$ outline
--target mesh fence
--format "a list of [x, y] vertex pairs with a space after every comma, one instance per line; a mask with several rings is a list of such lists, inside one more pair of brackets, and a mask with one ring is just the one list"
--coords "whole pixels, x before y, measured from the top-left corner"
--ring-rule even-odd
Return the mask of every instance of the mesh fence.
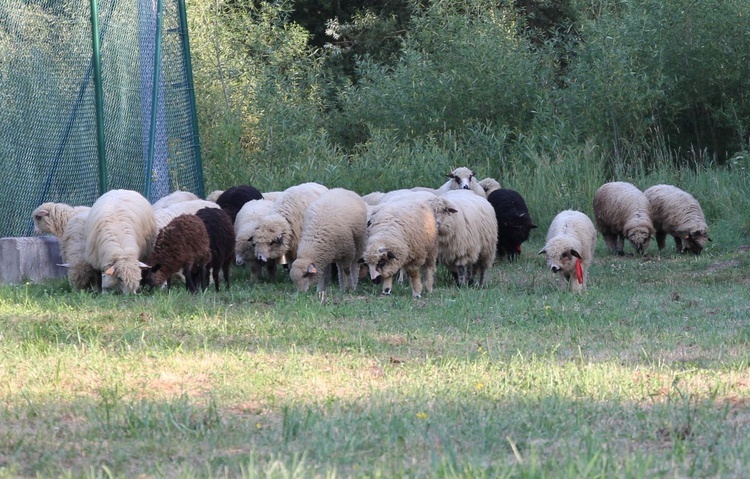
[[[34, 231], [30, 213], [41, 203], [49, 201], [90, 206], [104, 190], [123, 188], [139, 191], [153, 201], [177, 189], [188, 190], [202, 196], [204, 192], [184, 12], [183, 0], [164, 0], [161, 30], [157, 28], [157, 0], [98, 0], [98, 17], [100, 46], [103, 126], [103, 155], [99, 155], [91, 9], [90, 1], [54, 0], [0, 0], [0, 236], [29, 236]], [[106, 185], [100, 182], [102, 168], [106, 176]]]

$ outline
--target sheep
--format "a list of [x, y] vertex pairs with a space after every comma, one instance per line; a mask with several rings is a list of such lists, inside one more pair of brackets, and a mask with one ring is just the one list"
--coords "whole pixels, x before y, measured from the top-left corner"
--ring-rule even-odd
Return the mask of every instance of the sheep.
[[154, 210], [154, 214], [158, 230], [160, 230], [175, 218], [184, 214], [194, 214], [199, 210], [205, 208], [221, 208], [217, 203], [205, 200], [198, 199], [194, 200], [186, 201], [176, 203], [168, 207]]
[[522, 244], [529, 239], [531, 230], [537, 227], [533, 222], [523, 197], [514, 190], [501, 188], [490, 193], [487, 198], [495, 213], [498, 228], [497, 239], [497, 256], [504, 256], [510, 261], [515, 260], [522, 251]]
[[214, 190], [207, 195], [206, 196], [206, 201], [210, 201], [215, 203], [216, 201], [223, 192], [224, 194], [224, 190]]
[[624, 255], [624, 238], [628, 239], [638, 254], [644, 254], [648, 248], [651, 238], [656, 231], [652, 223], [648, 198], [635, 186], [626, 182], [610, 182], [603, 185], [595, 192], [593, 204], [596, 224], [597, 228], [602, 235], [610, 252], [620, 255]]
[[498, 229], [495, 211], [487, 200], [465, 190], [451, 190], [429, 201], [433, 209], [437, 223], [438, 235], [438, 261], [446, 265], [455, 276], [458, 285], [463, 286], [473, 282], [476, 276], [478, 286], [484, 285], [487, 270], [494, 262], [496, 253]]
[[274, 203], [272, 211], [258, 223], [254, 236], [256, 256], [262, 263], [279, 258], [283, 265], [295, 261], [305, 213], [309, 205], [329, 189], [318, 183], [309, 182], [287, 188]]
[[187, 290], [193, 294], [197, 293], [199, 285], [204, 291], [207, 284], [205, 272], [206, 265], [211, 261], [210, 241], [205, 224], [198, 216], [191, 214], [184, 214], [175, 218], [158, 233], [154, 247], [146, 263], [150, 267], [142, 269], [141, 286], [159, 287], [166, 283], [167, 290], [171, 285], [171, 277], [180, 270], [184, 277]]
[[261, 199], [263, 198], [262, 193], [254, 187], [247, 185], [241, 185], [228, 188], [216, 199], [216, 203], [229, 214], [232, 223], [234, 223], [237, 214], [244, 204], [249, 201]]
[[597, 237], [597, 233], [593, 223], [587, 215], [579, 211], [571, 210], [566, 210], [557, 214], [550, 225], [546, 239], [546, 244], [538, 254], [546, 254], [547, 263], [553, 273], [558, 273], [558, 284], [561, 289], [581, 293], [587, 289], [588, 269], [594, 258]]
[[450, 174], [446, 175], [450, 179], [437, 190], [437, 195], [440, 195], [452, 189], [465, 189], [470, 190], [479, 196], [487, 198], [486, 197], [485, 191], [476, 179], [473, 171], [466, 167], [460, 167], [453, 170]]
[[643, 192], [649, 201], [652, 222], [656, 232], [656, 238], [659, 251], [664, 248], [667, 234], [673, 236], [677, 252], [682, 253], [687, 250], [696, 255], [700, 254], [710, 239], [708, 235], [708, 227], [701, 207], [698, 201], [689, 193], [672, 185], [661, 184], [650, 187]]
[[58, 203], [48, 202], [42, 204], [32, 212], [32, 217], [35, 227], [34, 232], [38, 235], [47, 233], [56, 236], [59, 240], [62, 235], [69, 219], [83, 211], [88, 211], [90, 207], [84, 206], [73, 206], [63, 203]]
[[433, 190], [429, 191], [421, 189], [417, 190], [411, 189], [399, 189], [397, 190], [393, 190], [388, 192], [380, 199], [379, 204], [390, 202], [399, 201], [405, 199], [410, 201], [425, 200], [429, 200], [437, 197]]
[[492, 192], [497, 190], [501, 188], [501, 186], [499, 182], [493, 178], [489, 177], [479, 181], [480, 186], [482, 187], [484, 191], [486, 196], [489, 196]]
[[60, 239], [60, 251], [63, 262], [60, 266], [67, 268], [67, 276], [72, 287], [76, 290], [90, 290], [95, 288], [97, 284], [97, 271], [88, 263], [84, 260], [85, 246], [85, 227], [86, 221], [89, 215], [90, 208], [86, 208], [68, 220], [66, 227]]
[[205, 272], [205, 280], [204, 284], [207, 284], [209, 274], [212, 275], [217, 293], [220, 289], [219, 280], [219, 271], [222, 270], [225, 283], [225, 289], [230, 290], [230, 267], [235, 258], [235, 231], [230, 216], [223, 209], [217, 208], [203, 208], [194, 214], [204, 222], [208, 234], [211, 252], [211, 259]]
[[270, 200], [263, 199], [248, 202], [244, 205], [237, 215], [235, 222], [236, 241], [235, 242], [236, 263], [239, 267], [247, 263], [250, 267], [253, 278], [260, 278], [264, 266], [270, 278], [274, 280], [277, 261], [273, 261], [263, 262], [256, 258], [254, 236], [260, 221], [268, 215], [273, 208], [274, 202]]
[[[432, 291], [438, 251], [437, 226], [434, 214], [429, 204], [423, 200], [417, 201], [399, 201], [382, 204], [368, 222], [368, 237], [363, 255], [359, 262], [367, 265], [371, 279], [377, 283], [382, 281], [382, 294], [391, 295], [393, 276], [402, 269], [410, 276], [412, 288], [412, 297], [417, 298], [421, 297], [423, 286], [428, 292]], [[424, 280], [419, 276], [422, 269], [424, 273]]]
[[173, 205], [182, 202], [197, 200], [200, 198], [192, 192], [186, 191], [177, 190], [172, 193], [161, 198], [152, 205], [154, 211], [172, 206]]
[[367, 224], [367, 205], [356, 192], [340, 188], [334, 188], [324, 193], [308, 207], [305, 215], [296, 258], [292, 264], [290, 271], [291, 278], [300, 292], [306, 292], [313, 281], [317, 280], [317, 292], [322, 299], [325, 295], [328, 272], [335, 263], [338, 272], [340, 288], [344, 291], [349, 287], [355, 290], [359, 277], [359, 261], [364, 249]]
[[106, 277], [97, 276], [97, 290], [102, 291], [102, 282], [105, 278], [110, 284], [105, 284], [105, 288], [117, 286], [124, 294], [133, 293], [140, 287], [141, 268], [146, 266], [143, 262], [150, 254], [156, 238], [157, 230], [152, 206], [147, 199], [134, 190], [109, 190], [95, 201], [85, 222], [84, 232], [85, 244], [84, 259], [94, 270], [102, 272]]

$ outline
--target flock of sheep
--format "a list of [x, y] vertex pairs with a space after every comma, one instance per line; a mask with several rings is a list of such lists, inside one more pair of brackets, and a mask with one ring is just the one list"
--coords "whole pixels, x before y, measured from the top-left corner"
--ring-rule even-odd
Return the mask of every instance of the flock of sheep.
[[[298, 291], [305, 292], [314, 283], [321, 298], [335, 270], [341, 290], [355, 289], [360, 278], [368, 277], [390, 295], [394, 278], [408, 276], [414, 298], [432, 290], [438, 263], [449, 269], [458, 285], [484, 285], [487, 272], [498, 256], [516, 257], [534, 225], [522, 196], [514, 190], [504, 189], [491, 177], [478, 182], [470, 168], [460, 167], [449, 173], [449, 180], [437, 189], [422, 187], [361, 195], [343, 188], [329, 188], [317, 183], [303, 183], [282, 191], [262, 193], [251, 186], [238, 186], [212, 193], [204, 200], [189, 192], [177, 191], [151, 204], [135, 190], [113, 190], [102, 195], [91, 207], [46, 202], [32, 212], [36, 232], [56, 235], [70, 283], [75, 290], [118, 290], [126, 294], [145, 286], [166, 288], [178, 277], [191, 293], [207, 289], [211, 278], [219, 291], [221, 275], [229, 289], [231, 263], [248, 266], [254, 278], [275, 277], [278, 265], [286, 268]], [[560, 288], [580, 293], [585, 289], [599, 231], [611, 253], [623, 254], [625, 237], [639, 254], [645, 252], [653, 235], [662, 250], [667, 235], [673, 236], [678, 250], [699, 254], [709, 239], [702, 208], [691, 194], [671, 185], [656, 185], [643, 192], [630, 183], [614, 182], [599, 187], [593, 201], [596, 226], [586, 214], [571, 210], [561, 211], [552, 221], [541, 254], [545, 254], [549, 268], [558, 275]]]

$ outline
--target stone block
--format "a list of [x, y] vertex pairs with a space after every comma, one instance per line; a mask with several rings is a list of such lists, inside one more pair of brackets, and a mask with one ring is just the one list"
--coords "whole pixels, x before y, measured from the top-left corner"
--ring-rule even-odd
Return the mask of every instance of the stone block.
[[64, 267], [56, 266], [62, 262], [58, 241], [54, 236], [43, 236], [41, 237], [12, 237], [0, 238], [0, 284], [17, 284], [27, 281], [38, 283], [50, 278], [64, 277], [67, 273]]

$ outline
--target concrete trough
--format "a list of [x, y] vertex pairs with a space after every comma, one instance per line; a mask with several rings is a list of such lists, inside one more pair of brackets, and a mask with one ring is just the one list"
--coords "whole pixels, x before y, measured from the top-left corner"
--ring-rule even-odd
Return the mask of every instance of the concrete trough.
[[67, 272], [65, 268], [58, 266], [62, 261], [58, 241], [54, 236], [43, 236], [41, 237], [12, 237], [0, 238], [0, 284], [18, 284], [28, 281], [34, 283], [38, 283], [51, 278], [57, 278], [66, 276]]

